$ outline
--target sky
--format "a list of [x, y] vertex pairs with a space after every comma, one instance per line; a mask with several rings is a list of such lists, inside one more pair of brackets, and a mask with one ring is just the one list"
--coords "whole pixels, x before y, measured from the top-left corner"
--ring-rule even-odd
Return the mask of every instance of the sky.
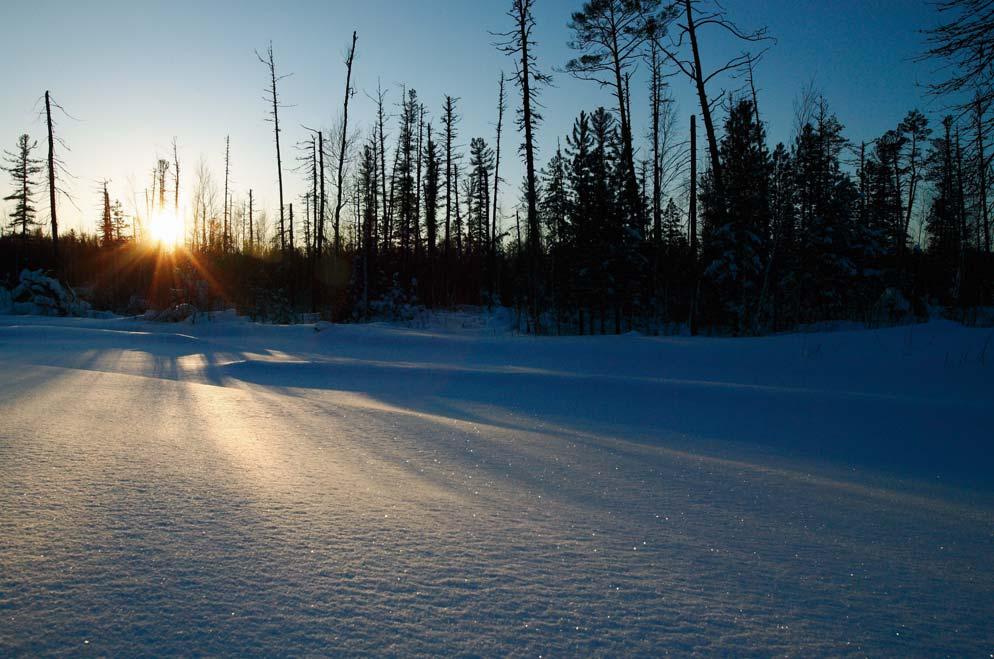
[[[377, 83], [387, 88], [391, 113], [395, 113], [402, 83], [417, 90], [437, 126], [445, 94], [459, 97], [460, 143], [465, 148], [473, 136], [495, 139], [497, 78], [513, 64], [493, 47], [493, 33], [509, 29], [508, 1], [384, 0], [306, 2], [208, 1], [143, 2], [112, 0], [90, 3], [37, 0], [0, 3], [0, 24], [7, 27], [0, 42], [0, 146], [12, 151], [19, 134], [29, 133], [45, 155], [41, 97], [47, 88], [72, 117], [58, 117], [57, 132], [72, 151], [61, 154], [73, 178], [65, 183], [76, 203], [60, 202], [60, 225], [94, 231], [100, 214], [99, 180], [109, 179], [111, 197], [120, 199], [129, 213], [136, 198], [143, 200], [155, 159], [170, 156], [173, 137], [179, 142], [182, 197], [192, 189], [197, 163], [204, 157], [218, 181], [222, 180], [225, 137], [230, 135], [232, 159], [231, 187], [237, 204], [251, 188], [259, 206], [278, 216], [275, 151], [263, 95], [268, 73], [253, 53], [272, 41], [279, 71], [294, 74], [279, 85], [286, 107], [281, 113], [286, 200], [298, 202], [307, 187], [301, 174], [293, 171], [296, 142], [306, 137], [305, 126], [329, 129], [341, 111], [345, 74], [344, 58], [353, 29], [359, 33], [349, 123], [364, 131], [373, 126]], [[918, 108], [938, 121], [942, 104], [926, 96], [922, 88], [932, 77], [934, 65], [914, 61], [924, 48], [920, 31], [938, 23], [934, 7], [925, 0], [724, 0], [729, 16], [746, 30], [766, 26], [776, 42], [756, 70], [760, 109], [772, 143], [791, 139], [795, 98], [813, 80], [855, 141], [868, 140], [895, 126], [909, 109]], [[536, 0], [536, 36], [539, 67], [553, 75], [553, 86], [542, 91], [544, 122], [539, 131], [540, 165], [549, 157], [580, 111], [612, 104], [608, 91], [559, 71], [570, 57], [568, 20], [581, 0]], [[515, 150], [521, 138], [511, 129], [502, 140], [502, 176], [508, 181], [501, 202], [504, 213], [512, 212], [523, 171]], [[715, 32], [701, 35], [705, 67], [737, 54], [742, 46]], [[648, 132], [647, 74], [643, 66], [634, 79], [633, 108], [637, 137]], [[689, 81], [675, 76], [670, 80], [682, 126], [697, 104]], [[737, 90], [743, 81], [726, 79], [713, 82], [708, 91]], [[9, 194], [9, 180], [0, 177], [0, 193]], [[517, 108], [519, 98], [511, 91], [510, 108]]]

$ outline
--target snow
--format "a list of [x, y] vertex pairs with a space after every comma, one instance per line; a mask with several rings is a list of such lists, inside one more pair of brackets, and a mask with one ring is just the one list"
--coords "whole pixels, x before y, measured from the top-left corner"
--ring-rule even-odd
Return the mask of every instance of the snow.
[[514, 335], [507, 311], [481, 317], [468, 313], [426, 317], [399, 324], [262, 326], [225, 314], [169, 325], [145, 320], [0, 316], [0, 655], [14, 654], [607, 654], [980, 655], [993, 648], [994, 570], [989, 558], [994, 540], [994, 332], [941, 321], [881, 330], [820, 332], [745, 339], [618, 337], [537, 338]]
[[18, 285], [11, 291], [1, 290], [0, 295], [0, 312], [12, 312], [22, 314], [34, 314], [64, 316], [87, 316], [91, 314], [91, 307], [87, 302], [80, 300], [72, 288], [64, 285], [57, 280], [44, 274], [42, 270], [33, 271], [25, 269], [20, 272]]

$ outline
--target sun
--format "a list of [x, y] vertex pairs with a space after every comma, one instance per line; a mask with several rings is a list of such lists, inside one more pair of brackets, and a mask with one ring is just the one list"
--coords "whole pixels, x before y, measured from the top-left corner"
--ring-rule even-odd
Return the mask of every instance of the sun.
[[183, 235], [183, 221], [171, 209], [162, 209], [153, 214], [149, 226], [149, 234], [153, 241], [170, 248], [177, 246], [181, 242]]

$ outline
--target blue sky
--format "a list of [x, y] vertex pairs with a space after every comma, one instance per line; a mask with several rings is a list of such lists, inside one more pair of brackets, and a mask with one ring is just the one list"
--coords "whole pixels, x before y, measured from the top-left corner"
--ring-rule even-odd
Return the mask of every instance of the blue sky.
[[[251, 188], [273, 216], [277, 202], [271, 124], [265, 122], [264, 88], [267, 74], [252, 52], [273, 41], [280, 69], [295, 74], [280, 86], [287, 107], [281, 116], [285, 151], [305, 135], [301, 124], [329, 128], [340, 109], [344, 77], [342, 59], [354, 28], [360, 33], [354, 83], [358, 90], [351, 113], [360, 129], [372, 126], [376, 81], [388, 88], [391, 105], [400, 98], [400, 83], [416, 89], [437, 119], [445, 93], [460, 97], [461, 144], [478, 135], [493, 141], [497, 77], [512, 64], [492, 47], [490, 33], [508, 28], [505, 2], [472, 2], [451, 0], [334, 2], [56, 2], [2, 2], [0, 23], [6, 27], [0, 45], [3, 92], [0, 102], [0, 146], [9, 150], [23, 131], [43, 142], [44, 130], [37, 101], [47, 88], [76, 119], [62, 118], [59, 132], [73, 150], [63, 156], [76, 180], [69, 183], [80, 210], [60, 205], [65, 224], [93, 230], [98, 216], [97, 179], [111, 179], [111, 194], [130, 208], [133, 192], [143, 196], [149, 171], [157, 155], [167, 155], [174, 135], [179, 140], [184, 189], [192, 188], [195, 165], [203, 155], [219, 180], [223, 172], [224, 135], [231, 135], [234, 195], [240, 199]], [[757, 70], [761, 109], [773, 141], [790, 139], [794, 100], [802, 86], [814, 79], [854, 140], [871, 139], [894, 125], [914, 106], [938, 118], [941, 104], [925, 97], [920, 86], [928, 81], [932, 67], [912, 60], [923, 48], [919, 30], [936, 24], [935, 9], [924, 0], [725, 0], [730, 16], [746, 29], [766, 25], [777, 42]], [[543, 92], [545, 122], [540, 133], [543, 162], [580, 110], [612, 103], [606, 91], [553, 70], [570, 58], [568, 20], [580, 0], [538, 0], [536, 13], [539, 66], [554, 74], [554, 87]], [[509, 131], [503, 143], [506, 179], [516, 187], [522, 171], [514, 151], [520, 138]], [[696, 106], [688, 81], [671, 79], [682, 125]], [[740, 45], [702, 35], [705, 59], [713, 62], [739, 51]], [[636, 126], [644, 134], [648, 113], [641, 85], [633, 97]], [[287, 197], [294, 200], [305, 188], [298, 174], [286, 172]], [[504, 209], [512, 208], [517, 192], [503, 198]], [[0, 191], [7, 193], [7, 180], [0, 180]], [[730, 90], [740, 83], [721, 81]]]

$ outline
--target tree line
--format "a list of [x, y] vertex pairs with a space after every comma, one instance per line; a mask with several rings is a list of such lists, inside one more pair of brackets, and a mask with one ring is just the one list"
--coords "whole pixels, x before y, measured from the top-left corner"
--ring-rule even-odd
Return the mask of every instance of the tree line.
[[[703, 0], [587, 0], [568, 22], [574, 58], [549, 68], [605, 90], [605, 106], [578, 111], [571, 129], [541, 163], [536, 140], [542, 128], [542, 91], [553, 78], [536, 56], [534, 0], [512, 0], [505, 31], [491, 33], [512, 71], [495, 80], [494, 135], [462, 138], [459, 97], [448, 95], [433, 109], [413, 89], [402, 85], [392, 119], [388, 90], [377, 88], [375, 119], [365, 130], [348, 122], [357, 33], [344, 59], [346, 81], [339, 121], [331, 132], [307, 128], [290, 166], [281, 125], [281, 73], [271, 44], [257, 56], [266, 70], [265, 109], [273, 128], [278, 218], [256, 208], [252, 190], [240, 200], [230, 191], [231, 143], [226, 138], [223, 194], [203, 161], [195, 170], [185, 247], [163, 268], [142, 236], [157, 213], [180, 210], [180, 162], [175, 139], [172, 160], [156, 159], [142, 203], [135, 198], [130, 217], [101, 181], [97, 238], [70, 233], [60, 252], [56, 218], [57, 168], [49, 94], [45, 93], [49, 138], [47, 168], [27, 134], [4, 157], [12, 185], [9, 233], [0, 240], [6, 263], [46, 265], [74, 282], [98, 283], [107, 305], [118, 308], [145, 291], [151, 303], [233, 304], [271, 318], [288, 319], [305, 310], [337, 319], [368, 319], [398, 300], [436, 307], [507, 304], [517, 309], [522, 327], [533, 333], [613, 333], [675, 329], [757, 334], [824, 320], [873, 320], [889, 315], [926, 315], [929, 304], [960, 312], [992, 303], [994, 276], [988, 194], [991, 180], [992, 12], [981, 0], [945, 0], [938, 8], [948, 20], [927, 35], [924, 59], [949, 63], [950, 77], [929, 91], [945, 100], [950, 112], [937, 124], [915, 109], [875, 140], [852, 142], [823, 94], [810, 87], [800, 92], [791, 141], [770, 145], [753, 76], [772, 40], [764, 28], [749, 31], [734, 23], [721, 5]], [[503, 215], [499, 199], [515, 192], [500, 175], [512, 123], [524, 171], [512, 217]], [[53, 250], [42, 250], [35, 196], [47, 169]], [[698, 104], [686, 121], [676, 114], [671, 93], [673, 84], [690, 84]], [[648, 108], [631, 106], [637, 70], [648, 71]], [[743, 53], [708, 69], [702, 62], [731, 40]], [[285, 172], [307, 180], [307, 191], [296, 201], [284, 196]], [[635, 116], [649, 117], [646, 139], [635, 136]], [[719, 89], [718, 81], [746, 81], [736, 90]]]

